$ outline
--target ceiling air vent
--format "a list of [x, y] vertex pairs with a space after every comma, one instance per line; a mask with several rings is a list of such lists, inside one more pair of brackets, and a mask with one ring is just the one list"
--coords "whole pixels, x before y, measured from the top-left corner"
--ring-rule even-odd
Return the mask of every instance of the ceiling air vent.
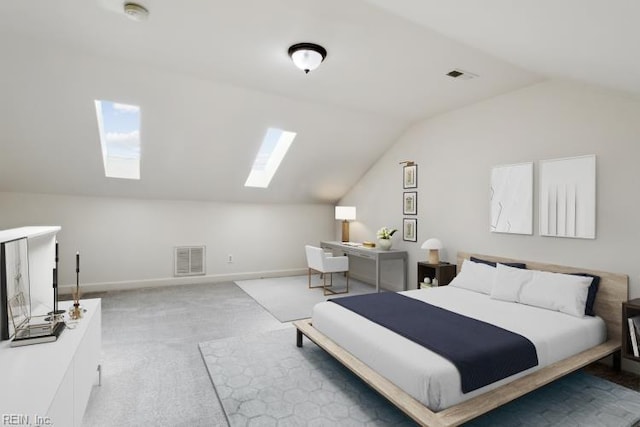
[[174, 247], [174, 254], [175, 266], [174, 275], [177, 276], [182, 276], [205, 275], [205, 246], [186, 246], [184, 247]]
[[469, 80], [479, 76], [478, 75], [465, 71], [458, 69], [454, 69], [446, 74], [446, 75], [459, 80]]

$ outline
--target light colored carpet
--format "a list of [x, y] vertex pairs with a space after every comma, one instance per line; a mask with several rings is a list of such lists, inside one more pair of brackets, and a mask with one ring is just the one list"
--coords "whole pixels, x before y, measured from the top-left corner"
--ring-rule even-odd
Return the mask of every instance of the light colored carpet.
[[198, 350], [198, 343], [202, 341], [285, 327], [232, 282], [225, 283], [177, 286], [104, 293], [95, 297], [102, 297], [102, 386], [94, 386], [82, 425], [86, 427], [106, 426], [226, 426], [227, 422]]
[[[234, 282], [239, 286], [275, 317], [282, 322], [286, 322], [311, 317], [313, 305], [331, 298], [337, 298], [345, 296], [364, 294], [375, 292], [375, 287], [354, 279], [349, 278], [349, 293], [345, 294], [324, 296], [322, 288], [308, 289], [308, 276], [304, 276], [296, 276], [247, 280]], [[334, 274], [333, 281], [333, 287], [337, 290], [343, 290], [345, 286], [345, 278], [340, 274]], [[312, 286], [322, 283], [318, 275], [313, 275], [312, 280]]]
[[[332, 425], [369, 426], [413, 425], [413, 422], [321, 349], [306, 339], [302, 349], [295, 347], [295, 328], [285, 329], [200, 343], [200, 348], [208, 370], [232, 427], [251, 425], [327, 426]], [[538, 427], [545, 426], [576, 426], [629, 427], [640, 418], [640, 394], [602, 379], [579, 372], [555, 382], [524, 397], [487, 414], [467, 425], [476, 427], [487, 426]]]

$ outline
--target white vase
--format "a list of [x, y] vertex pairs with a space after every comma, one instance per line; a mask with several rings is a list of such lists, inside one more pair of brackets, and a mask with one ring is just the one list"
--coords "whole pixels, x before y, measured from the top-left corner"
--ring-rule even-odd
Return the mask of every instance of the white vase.
[[392, 246], [392, 244], [391, 239], [379, 239], [378, 241], [378, 245], [379, 249], [384, 250], [390, 250]]

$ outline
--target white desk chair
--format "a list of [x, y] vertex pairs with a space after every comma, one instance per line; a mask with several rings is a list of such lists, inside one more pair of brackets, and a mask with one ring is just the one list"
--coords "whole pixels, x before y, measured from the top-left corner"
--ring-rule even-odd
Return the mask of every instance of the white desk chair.
[[[315, 288], [322, 287], [324, 295], [348, 293], [349, 281], [349, 260], [347, 256], [331, 256], [325, 252], [322, 248], [306, 245], [305, 248], [308, 265], [308, 284], [309, 288]], [[332, 273], [344, 272], [346, 276], [346, 290], [341, 292], [337, 292], [332, 289]], [[316, 271], [322, 274], [323, 283], [322, 286], [311, 286], [311, 276], [312, 270]], [[330, 283], [328, 286], [326, 280], [327, 272], [330, 276]]]

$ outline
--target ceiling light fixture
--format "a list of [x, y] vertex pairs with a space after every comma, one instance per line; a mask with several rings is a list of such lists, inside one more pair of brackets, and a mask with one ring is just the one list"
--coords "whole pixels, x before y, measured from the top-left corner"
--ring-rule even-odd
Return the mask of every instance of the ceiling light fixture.
[[323, 61], [327, 55], [326, 49], [319, 45], [311, 43], [299, 43], [293, 45], [289, 48], [288, 53], [295, 65], [306, 73], [316, 69]]
[[142, 21], [148, 19], [149, 11], [144, 7], [136, 3], [124, 3], [124, 11], [127, 16], [131, 19], [135, 21]]

